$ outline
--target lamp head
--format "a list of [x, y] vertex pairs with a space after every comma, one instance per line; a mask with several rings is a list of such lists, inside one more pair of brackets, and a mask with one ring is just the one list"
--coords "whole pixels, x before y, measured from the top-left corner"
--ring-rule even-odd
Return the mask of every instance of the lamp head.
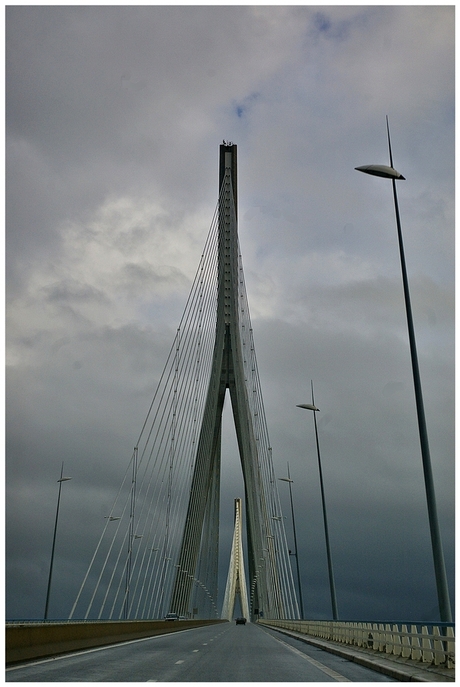
[[364, 173], [385, 178], [403, 180], [405, 180], [405, 177], [392, 167], [384, 165], [363, 165], [365, 166], [356, 167], [355, 169]]

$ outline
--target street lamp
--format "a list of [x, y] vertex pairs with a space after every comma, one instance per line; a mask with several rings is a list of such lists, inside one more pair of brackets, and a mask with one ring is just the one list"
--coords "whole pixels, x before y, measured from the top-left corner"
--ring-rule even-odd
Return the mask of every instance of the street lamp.
[[293, 502], [292, 492], [292, 488], [293, 480], [290, 478], [289, 463], [287, 463], [287, 468], [288, 478], [279, 478], [280, 482], [281, 481], [287, 482], [289, 486], [289, 490], [291, 511], [293, 526], [293, 530], [294, 542], [295, 550], [294, 555], [296, 559], [296, 565], [298, 581], [301, 612], [301, 619], [305, 618], [304, 617], [304, 612], [302, 592], [302, 587], [299, 566], [298, 555], [298, 551], [295, 520]]
[[452, 617], [444, 558], [439, 526], [432, 470], [421, 385], [411, 305], [403, 242], [398, 201], [395, 183], [397, 179], [402, 180], [406, 179], [393, 168], [393, 163], [388, 118], [386, 118], [390, 163], [390, 167], [382, 165], [368, 165], [355, 168], [356, 170], [373, 175], [391, 179], [392, 183], [400, 257], [408, 330], [416, 404], [422, 460], [433, 555], [440, 616], [442, 622], [452, 622]]
[[303, 404], [297, 405], [297, 407], [313, 411], [315, 432], [318, 464], [320, 483], [323, 517], [325, 536], [327, 558], [330, 590], [332, 610], [333, 620], [338, 620], [338, 612], [334, 577], [329, 536], [324, 487], [320, 453], [319, 441], [317, 425], [316, 414], [320, 410], [314, 405], [313, 382], [311, 382], [312, 404]]
[[62, 463], [61, 470], [60, 479], [58, 480], [59, 486], [55, 521], [53, 538], [51, 555], [50, 566], [46, 598], [44, 616], [44, 620], [47, 620], [48, 616], [48, 610], [52, 576], [53, 568], [56, 537], [58, 521], [60, 502], [62, 482], [72, 479], [68, 477], [63, 477], [63, 467], [64, 463]]

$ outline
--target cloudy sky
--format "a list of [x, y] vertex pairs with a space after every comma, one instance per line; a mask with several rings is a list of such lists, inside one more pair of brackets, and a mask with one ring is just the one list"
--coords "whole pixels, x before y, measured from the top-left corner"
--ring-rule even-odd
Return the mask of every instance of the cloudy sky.
[[[218, 197], [218, 146], [225, 138], [238, 144], [239, 233], [266, 412], [277, 476], [291, 470], [306, 617], [324, 618], [330, 615], [313, 418], [295, 405], [310, 400], [310, 379], [314, 382], [339, 612], [342, 619], [438, 619], [435, 586], [390, 182], [354, 172], [356, 165], [388, 162], [385, 116], [389, 115], [395, 167], [407, 178], [398, 187], [441, 531], [452, 596], [454, 570], [454, 6], [51, 6], [8, 6], [6, 15], [7, 49], [7, 617], [39, 619], [43, 615], [61, 462], [72, 481], [63, 485], [50, 617], [67, 617], [131, 454], [189, 293]], [[232, 524], [234, 498], [243, 495], [231, 415], [225, 410], [222, 511], [224, 554]], [[291, 527], [287, 485], [279, 483], [289, 535]]]

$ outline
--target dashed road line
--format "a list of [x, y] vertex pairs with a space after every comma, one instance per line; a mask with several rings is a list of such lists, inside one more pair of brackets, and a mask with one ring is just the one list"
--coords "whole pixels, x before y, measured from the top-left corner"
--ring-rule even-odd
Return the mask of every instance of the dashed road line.
[[[71, 659], [81, 655], [115, 649], [131, 644], [155, 640], [160, 640], [168, 635], [170, 633], [164, 633], [166, 634], [157, 635], [120, 642], [110, 645], [105, 645], [98, 647], [74, 651], [75, 652], [54, 656], [47, 658], [32, 660], [16, 665], [10, 666], [5, 668], [6, 672], [14, 671], [33, 666], [61, 660]], [[174, 634], [179, 634], [192, 631], [195, 628], [190, 628], [174, 632]]]

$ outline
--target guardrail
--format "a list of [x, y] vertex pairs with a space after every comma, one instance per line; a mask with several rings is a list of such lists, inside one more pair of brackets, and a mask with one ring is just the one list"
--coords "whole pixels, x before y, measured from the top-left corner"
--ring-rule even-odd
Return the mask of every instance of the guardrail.
[[141, 621], [104, 621], [36, 622], [6, 623], [6, 664], [10, 663], [57, 655], [63, 653], [159, 635], [228, 621], [217, 620]]
[[260, 624], [285, 629], [331, 641], [353, 646], [370, 651], [384, 653], [389, 657], [393, 656], [451, 669], [455, 668], [455, 648], [454, 627], [450, 625], [422, 624], [350, 622], [293, 620], [268, 620], [259, 620]]

